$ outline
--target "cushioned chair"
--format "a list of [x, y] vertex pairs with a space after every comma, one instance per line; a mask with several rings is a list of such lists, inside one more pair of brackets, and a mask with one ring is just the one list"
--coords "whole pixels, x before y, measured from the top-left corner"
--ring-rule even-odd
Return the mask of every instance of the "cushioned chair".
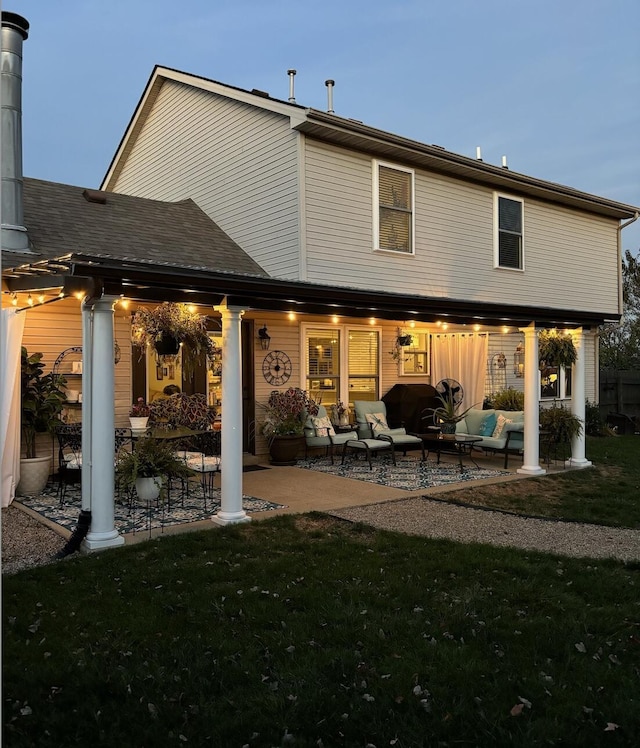
[[305, 446], [305, 460], [307, 457], [309, 448], [324, 448], [326, 455], [330, 457], [331, 463], [333, 465], [333, 457], [334, 447], [341, 447], [350, 439], [358, 439], [358, 434], [354, 431], [336, 433], [327, 414], [325, 406], [319, 404], [317, 416], [308, 416], [304, 426]]
[[422, 453], [422, 460], [426, 459], [423, 440], [419, 436], [408, 433], [404, 427], [389, 428], [387, 418], [385, 402], [381, 401], [354, 401], [354, 405], [359, 439], [375, 439], [381, 437], [390, 438], [394, 445], [394, 449], [400, 451], [404, 454], [410, 449], [420, 449]]

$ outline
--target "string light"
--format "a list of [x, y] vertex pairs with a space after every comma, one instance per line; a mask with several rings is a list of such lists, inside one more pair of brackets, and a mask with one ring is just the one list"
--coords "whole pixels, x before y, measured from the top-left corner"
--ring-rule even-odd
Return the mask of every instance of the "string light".
[[45, 300], [45, 297], [44, 293], [42, 293], [38, 296], [38, 300], [40, 304], [43, 304]]
[[339, 322], [339, 317], [337, 315], [333, 315], [332, 320], [333, 323], [336, 324]]
[[29, 306], [33, 306], [34, 302], [32, 297], [31, 294], [29, 294], [27, 299], [27, 303]]
[[17, 294], [14, 292], [11, 297], [11, 303], [13, 306], [17, 306], [18, 302]]
[[288, 319], [291, 321], [295, 321], [296, 318], [294, 313], [292, 311], [288, 313]]

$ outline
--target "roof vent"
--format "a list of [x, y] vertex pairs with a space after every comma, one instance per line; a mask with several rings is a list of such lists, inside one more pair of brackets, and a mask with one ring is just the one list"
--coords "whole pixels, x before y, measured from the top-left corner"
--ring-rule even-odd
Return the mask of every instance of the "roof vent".
[[327, 108], [328, 113], [334, 113], [333, 102], [333, 88], [335, 84], [334, 80], [329, 79], [324, 82], [327, 87], [328, 99], [328, 110]]
[[294, 79], [297, 72], [295, 69], [288, 69], [287, 73], [289, 77], [289, 94], [288, 101], [291, 103], [296, 103], [294, 92]]
[[250, 93], [251, 93], [255, 95], [260, 96], [264, 98], [270, 98], [270, 96], [268, 92], [259, 89], [253, 88]]
[[508, 156], [504, 155], [502, 157], [502, 168], [507, 169], [508, 169], [507, 161], [507, 157]]
[[476, 159], [480, 161], [484, 160], [482, 158], [481, 147], [479, 146], [477, 147], [476, 148]]
[[106, 192], [98, 190], [84, 189], [82, 194], [86, 201], [90, 203], [101, 204], [107, 204], [107, 197]]

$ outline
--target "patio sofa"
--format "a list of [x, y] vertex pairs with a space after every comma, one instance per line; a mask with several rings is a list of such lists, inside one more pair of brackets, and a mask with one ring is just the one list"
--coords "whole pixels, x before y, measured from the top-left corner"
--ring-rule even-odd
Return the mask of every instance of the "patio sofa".
[[496, 453], [504, 453], [504, 467], [507, 468], [509, 453], [522, 454], [524, 446], [524, 412], [471, 408], [466, 414], [464, 418], [456, 424], [456, 433], [482, 437], [482, 441], [475, 446], [479, 448]]

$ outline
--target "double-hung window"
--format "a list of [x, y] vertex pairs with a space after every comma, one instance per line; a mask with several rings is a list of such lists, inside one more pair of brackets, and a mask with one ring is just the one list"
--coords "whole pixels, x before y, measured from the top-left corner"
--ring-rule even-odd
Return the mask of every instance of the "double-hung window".
[[414, 171], [378, 161], [373, 161], [374, 229], [374, 249], [390, 251], [409, 255], [414, 254]]
[[572, 393], [571, 388], [572, 383], [571, 376], [571, 367], [546, 367], [540, 374], [540, 399], [566, 399], [570, 398]]
[[496, 194], [495, 199], [495, 267], [522, 270], [524, 265], [523, 218], [524, 206], [523, 201], [517, 198]]

